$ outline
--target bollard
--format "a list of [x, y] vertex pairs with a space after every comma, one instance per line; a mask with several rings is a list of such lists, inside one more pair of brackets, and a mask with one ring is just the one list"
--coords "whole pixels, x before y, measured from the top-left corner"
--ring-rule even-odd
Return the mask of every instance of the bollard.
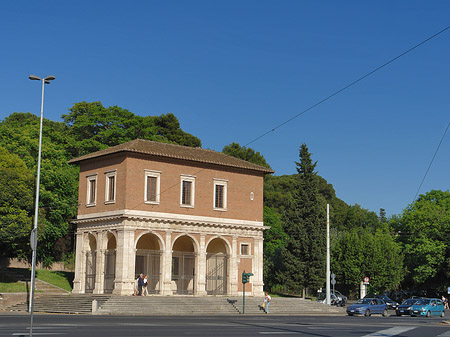
[[92, 302], [92, 313], [96, 313], [98, 309], [98, 302], [95, 298]]

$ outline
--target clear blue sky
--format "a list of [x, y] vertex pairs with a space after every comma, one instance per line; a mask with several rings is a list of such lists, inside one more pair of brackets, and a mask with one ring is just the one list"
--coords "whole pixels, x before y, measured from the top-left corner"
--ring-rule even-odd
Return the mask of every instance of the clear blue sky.
[[[1, 49], [0, 120], [14, 112], [40, 113], [40, 83], [26, 79], [31, 73], [39, 76], [54, 75], [56, 79], [45, 91], [45, 118], [57, 121], [74, 103], [82, 101], [100, 101], [106, 106], [117, 105], [143, 116], [172, 112], [179, 118], [182, 129], [200, 138], [204, 147], [218, 151], [234, 141], [244, 145], [276, 126], [449, 25], [450, 1], [194, 1], [16, 1], [3, 1], [0, 7]], [[442, 34], [342, 93], [250, 145], [262, 154], [278, 175], [295, 173], [299, 146], [306, 142], [317, 163], [318, 173], [334, 186], [339, 198], [377, 212], [384, 207], [389, 215], [400, 213], [412, 201], [439, 142], [450, 120], [450, 29]], [[420, 192], [424, 193], [432, 189], [450, 189], [450, 135], [448, 133]]]

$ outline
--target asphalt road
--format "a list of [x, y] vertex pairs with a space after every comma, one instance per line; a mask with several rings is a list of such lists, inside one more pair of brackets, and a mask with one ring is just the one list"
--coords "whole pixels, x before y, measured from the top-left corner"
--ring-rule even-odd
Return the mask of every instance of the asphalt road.
[[[130, 336], [211, 336], [215, 337], [224, 336], [282, 336], [335, 337], [354, 337], [358, 336], [371, 337], [387, 337], [391, 336], [412, 337], [450, 337], [450, 325], [443, 324], [442, 318], [399, 317], [393, 316], [385, 317], [311, 316], [233, 316], [213, 317], [209, 316], [199, 317], [182, 317], [104, 316], [78, 315], [47, 315], [34, 315], [33, 336], [61, 336], [65, 337], [76, 336], [110, 337], [117, 336], [125, 337]], [[0, 313], [0, 336], [29, 336], [30, 315], [18, 314]]]

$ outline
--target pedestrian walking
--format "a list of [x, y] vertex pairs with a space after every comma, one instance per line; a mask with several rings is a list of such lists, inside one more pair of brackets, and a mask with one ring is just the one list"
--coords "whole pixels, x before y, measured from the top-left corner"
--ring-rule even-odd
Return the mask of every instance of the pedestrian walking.
[[144, 285], [144, 281], [143, 274], [141, 273], [138, 280], [138, 296], [142, 296], [142, 290]]
[[143, 282], [144, 282], [143, 289], [143, 296], [147, 296], [148, 294], [148, 288], [147, 290], [148, 282], [147, 275], [144, 275]]
[[265, 295], [263, 306], [265, 310], [265, 313], [268, 314], [269, 312], [269, 306], [271, 301], [271, 297], [267, 291], [266, 293], [266, 297]]

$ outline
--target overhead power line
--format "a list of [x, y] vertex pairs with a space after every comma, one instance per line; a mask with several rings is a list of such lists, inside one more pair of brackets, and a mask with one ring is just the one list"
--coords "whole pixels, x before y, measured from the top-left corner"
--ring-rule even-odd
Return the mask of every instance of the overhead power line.
[[448, 130], [450, 126], [450, 123], [449, 123], [438, 145], [430, 163], [423, 178], [421, 182], [413, 200], [413, 202], [415, 201], [420, 190], [430, 169], [435, 158], [443, 141]]
[[398, 59], [414, 50], [429, 41], [448, 30], [450, 26], [447, 27], [436, 33], [424, 40], [397, 56], [391, 59], [385, 63], [381, 65], [359, 78], [323, 99], [312, 105], [306, 109], [295, 115], [285, 121], [262, 134], [243, 146], [246, 147], [251, 144], [262, 138], [281, 127], [311, 110], [325, 102], [349, 88], [366, 78], [385, 67], [392, 63]]

